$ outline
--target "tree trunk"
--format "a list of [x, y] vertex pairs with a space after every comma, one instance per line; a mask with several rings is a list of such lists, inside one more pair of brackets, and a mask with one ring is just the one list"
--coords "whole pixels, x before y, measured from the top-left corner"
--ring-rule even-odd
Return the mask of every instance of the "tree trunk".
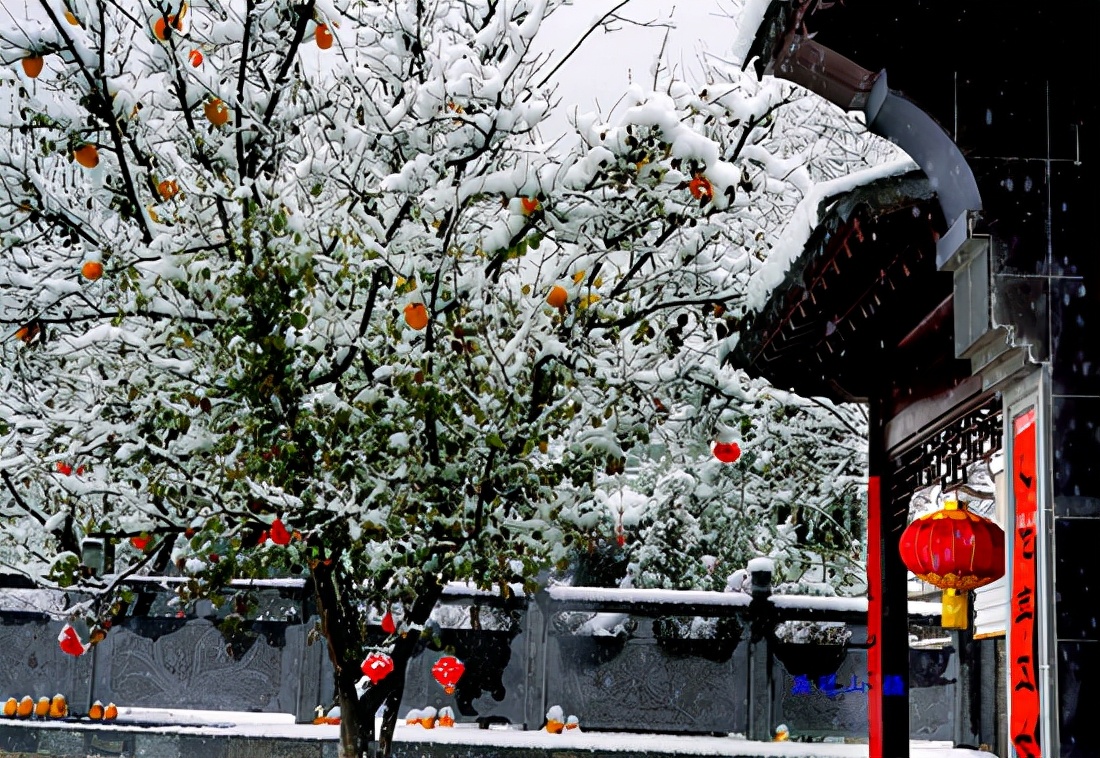
[[[366, 649], [358, 631], [362, 628], [357, 608], [343, 600], [353, 596], [340, 583], [341, 579], [353, 580], [329, 567], [319, 566], [312, 572], [323, 630], [334, 671], [334, 677], [341, 713], [340, 758], [384, 758], [392, 753], [392, 741], [409, 662], [419, 643], [419, 636], [412, 632], [402, 634], [388, 653], [393, 660], [394, 670], [376, 686], [369, 686], [360, 699], [356, 687], [362, 676], [360, 665]], [[420, 627], [426, 622], [442, 593], [442, 585], [433, 577], [424, 577], [424, 583], [415, 601], [403, 620], [403, 626]], [[386, 706], [379, 734], [375, 734], [375, 715], [384, 702]]]
[[375, 715], [377, 708], [373, 698], [366, 695], [362, 698], [358, 697], [356, 684], [360, 677], [358, 671], [350, 666], [346, 666], [336, 677], [337, 696], [341, 711], [340, 734], [340, 758], [376, 758], [381, 755], [375, 736]]

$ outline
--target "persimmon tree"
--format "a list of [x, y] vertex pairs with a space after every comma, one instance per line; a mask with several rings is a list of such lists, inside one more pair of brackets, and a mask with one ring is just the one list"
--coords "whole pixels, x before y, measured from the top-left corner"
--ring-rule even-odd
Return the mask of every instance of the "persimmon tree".
[[[531, 44], [558, 0], [467, 0], [452, 3], [219, 0], [42, 0], [40, 17], [3, 32], [0, 92], [14, 104], [0, 136], [0, 351], [0, 512], [5, 566], [47, 586], [83, 588], [92, 599], [74, 610], [102, 628], [112, 616], [124, 581], [135, 574], [173, 571], [190, 579], [179, 590], [184, 601], [218, 593], [231, 578], [303, 574], [314, 590], [342, 709], [341, 752], [350, 758], [389, 748], [409, 657], [445, 583], [461, 579], [508, 593], [569, 553], [599, 526], [601, 493], [621, 487], [628, 453], [652, 468], [670, 464], [646, 453], [657, 438], [675, 441], [677, 456], [708, 455], [706, 440], [741, 428], [718, 407], [740, 399], [739, 379], [720, 365], [722, 343], [734, 330], [745, 277], [802, 193], [816, 181], [865, 165], [869, 157], [852, 123], [823, 145], [820, 104], [788, 87], [717, 69], [706, 91], [669, 80], [653, 93], [634, 88], [614, 123], [579, 115], [576, 147], [555, 153], [537, 132], [555, 97]], [[394, 660], [394, 673], [364, 691], [359, 687], [370, 613], [393, 606], [403, 609], [382, 650]], [[89, 539], [114, 547], [114, 566], [100, 576], [81, 565], [81, 547]], [[385, 704], [382, 732], [375, 735], [374, 716]]]

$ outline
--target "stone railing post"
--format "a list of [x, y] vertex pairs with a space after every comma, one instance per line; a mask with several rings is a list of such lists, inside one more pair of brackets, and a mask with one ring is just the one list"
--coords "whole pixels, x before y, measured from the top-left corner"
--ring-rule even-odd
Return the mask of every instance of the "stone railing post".
[[751, 634], [748, 655], [748, 736], [750, 740], [766, 741], [771, 739], [773, 726], [772, 722], [773, 700], [771, 673], [772, 664], [769, 643], [774, 625], [774, 610], [770, 600], [774, 563], [768, 558], [757, 558], [750, 561], [748, 566], [751, 582], [750, 624]]
[[524, 701], [524, 729], [529, 730], [539, 729], [542, 725], [546, 709], [548, 637], [549, 623], [551, 615], [549, 594], [545, 588], [545, 582], [540, 582], [540, 588], [526, 605], [523, 620], [523, 633], [526, 641], [525, 650], [525, 671], [526, 687]]

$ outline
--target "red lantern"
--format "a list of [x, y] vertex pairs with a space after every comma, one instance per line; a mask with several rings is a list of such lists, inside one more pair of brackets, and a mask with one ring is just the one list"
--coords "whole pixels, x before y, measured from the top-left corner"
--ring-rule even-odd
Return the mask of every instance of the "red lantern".
[[285, 546], [289, 544], [290, 540], [290, 535], [280, 518], [276, 518], [271, 525], [269, 535], [271, 541], [280, 546]]
[[392, 659], [389, 655], [377, 652], [368, 655], [361, 665], [361, 669], [364, 675], [371, 681], [372, 685], [376, 685], [392, 672], [394, 668], [394, 664]]
[[900, 540], [900, 555], [907, 568], [922, 580], [944, 590], [943, 603], [943, 626], [949, 628], [965, 628], [967, 612], [965, 592], [978, 588], [999, 579], [1005, 572], [1005, 536], [1003, 530], [991, 521], [972, 513], [954, 501], [947, 501], [942, 510], [920, 517], [907, 527]]
[[742, 453], [739, 445], [735, 442], [726, 443], [720, 442], [715, 444], [713, 451], [714, 456], [720, 461], [724, 463], [732, 463], [737, 461]]
[[451, 656], [446, 656], [439, 659], [432, 669], [432, 673], [434, 677], [443, 687], [447, 694], [453, 694], [457, 683], [461, 678], [464, 672], [464, 664], [459, 660]]
[[77, 656], [83, 655], [87, 648], [81, 640], [77, 632], [71, 624], [66, 624], [62, 629], [58, 636], [59, 644], [62, 651], [70, 655]]
[[393, 634], [396, 630], [396, 626], [394, 618], [391, 612], [388, 609], [381, 620], [381, 629], [387, 634]]

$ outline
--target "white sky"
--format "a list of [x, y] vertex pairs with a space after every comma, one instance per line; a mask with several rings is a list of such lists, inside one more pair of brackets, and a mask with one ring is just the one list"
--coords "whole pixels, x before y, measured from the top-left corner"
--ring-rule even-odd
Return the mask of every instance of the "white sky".
[[[638, 24], [614, 20], [611, 33], [603, 29], [596, 30], [553, 78], [561, 107], [549, 117], [541, 132], [546, 137], [568, 132], [568, 114], [577, 109], [584, 112], [597, 110], [606, 117], [630, 82], [641, 82], [647, 89], [652, 85], [654, 65], [667, 31], [668, 37], [662, 61], [681, 78], [700, 83], [702, 78], [700, 62], [705, 51], [723, 58], [736, 37], [737, 29], [733, 18], [745, 0], [683, 0], [678, 4], [665, 0], [630, 0], [617, 14]], [[539, 52], [549, 54], [548, 70], [557, 63], [591, 25], [622, 0], [575, 0], [572, 4], [553, 14], [544, 26], [538, 45]], [[29, 16], [43, 17], [38, 0], [0, 0], [0, 29]], [[656, 24], [648, 27], [639, 24]]]
[[[652, 86], [654, 65], [667, 31], [668, 39], [661, 60], [681, 78], [702, 82], [701, 62], [704, 52], [723, 57], [736, 37], [737, 27], [733, 18], [741, 0], [683, 0], [678, 4], [663, 0], [631, 0], [617, 15], [638, 22], [655, 22], [658, 26], [647, 27], [615, 21], [612, 34], [601, 29], [593, 33], [555, 76], [561, 108], [548, 119], [543, 135], [564, 131], [567, 127], [567, 114], [578, 108], [582, 112], [597, 110], [607, 117], [618, 98], [633, 81], [648, 89]], [[544, 26], [540, 50], [552, 51], [551, 66], [555, 65], [594, 22], [618, 4], [622, 0], [576, 0], [573, 4], [553, 14]]]

